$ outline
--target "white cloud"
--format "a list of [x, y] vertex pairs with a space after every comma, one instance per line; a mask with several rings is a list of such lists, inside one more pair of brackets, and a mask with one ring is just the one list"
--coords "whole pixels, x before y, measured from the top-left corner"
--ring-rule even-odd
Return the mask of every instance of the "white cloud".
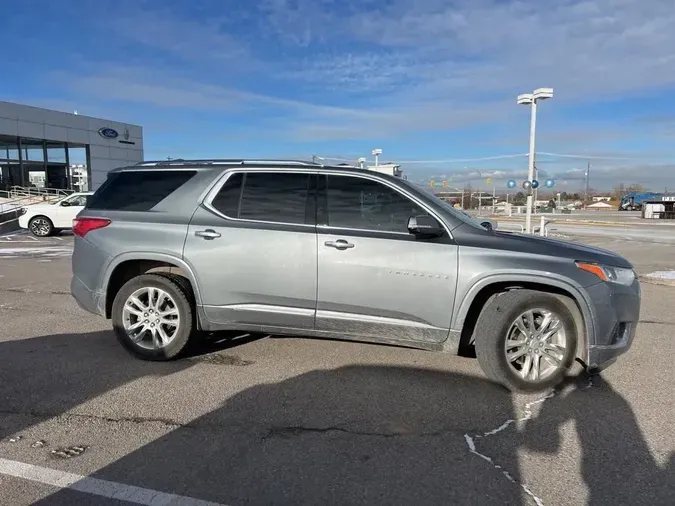
[[[202, 22], [169, 10], [145, 10], [137, 4], [124, 9], [110, 9], [105, 21], [122, 38], [141, 49], [150, 48], [185, 62], [189, 71], [160, 59], [143, 68], [99, 64], [79, 71], [60, 81], [80, 97], [121, 103], [144, 104], [168, 110], [191, 110], [198, 114], [250, 114], [256, 118], [258, 133], [299, 142], [405, 138], [412, 133], [453, 130], [480, 125], [501, 125], [507, 133], [500, 139], [485, 138], [486, 143], [503, 146], [505, 152], [520, 152], [527, 148], [527, 111], [514, 105], [516, 94], [540, 86], [554, 86], [556, 97], [547, 103], [537, 146], [544, 149], [616, 155], [618, 142], [626, 144], [640, 136], [654, 143], [675, 135], [675, 121], [628, 121], [622, 125], [593, 122], [593, 118], [561, 123], [545, 122], [558, 112], [607, 98], [621, 98], [675, 85], [675, 11], [671, 0], [562, 0], [555, 2], [524, 0], [391, 0], [385, 3], [362, 0], [265, 0], [249, 6], [234, 1], [222, 2], [221, 15]], [[647, 177], [635, 169], [639, 162], [626, 161], [625, 176]], [[546, 167], [568, 169], [575, 161], [565, 161]], [[246, 30], [236, 30], [238, 19], [247, 21]], [[613, 161], [611, 167], [618, 172], [623, 162]], [[250, 83], [264, 82], [252, 93]], [[439, 172], [438, 166], [429, 166], [427, 173]], [[485, 169], [507, 170], [503, 164]], [[661, 178], [670, 168], [660, 165]]]
[[[669, 0], [644, 0], [640, 2], [626, 0], [562, 1], [554, 3], [537, 1], [466, 0], [449, 3], [443, 1], [395, 0], [385, 9], [376, 8], [343, 16], [331, 12], [331, 23], [321, 25], [324, 38], [335, 44], [346, 36], [370, 44], [370, 49], [363, 54], [331, 55], [330, 44], [325, 44], [326, 51], [312, 60], [313, 66], [304, 59], [297, 68], [306, 72], [310, 82], [316, 83], [321, 75], [328, 85], [345, 76], [354, 88], [358, 87], [359, 78], [365, 90], [373, 87], [373, 75], [378, 76], [386, 92], [391, 80], [399, 84], [399, 92], [410, 99], [459, 97], [476, 102], [484, 101], [487, 93], [499, 93], [505, 96], [541, 85], [556, 87], [559, 98], [570, 100], [597, 100], [597, 95], [607, 96], [665, 86], [675, 83], [675, 55], [665, 49], [675, 45], [675, 12]], [[312, 25], [311, 11], [303, 22]], [[411, 80], [398, 79], [407, 74]]]

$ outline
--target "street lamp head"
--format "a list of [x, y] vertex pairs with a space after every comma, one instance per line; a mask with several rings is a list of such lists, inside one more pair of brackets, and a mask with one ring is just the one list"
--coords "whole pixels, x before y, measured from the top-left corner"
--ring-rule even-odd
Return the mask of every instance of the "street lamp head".
[[533, 95], [535, 100], [541, 100], [551, 98], [553, 97], [553, 88], [539, 88], [534, 91]]
[[375, 156], [382, 154], [382, 149], [373, 149], [372, 151], [372, 155]]
[[517, 97], [517, 104], [522, 105], [529, 105], [533, 103], [534, 98], [533, 94], [522, 94]]

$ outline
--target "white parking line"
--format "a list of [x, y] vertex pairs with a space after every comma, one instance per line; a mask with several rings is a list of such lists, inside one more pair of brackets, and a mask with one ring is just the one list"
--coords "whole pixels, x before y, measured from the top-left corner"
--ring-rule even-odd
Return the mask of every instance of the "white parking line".
[[154, 490], [75, 474], [52, 469], [0, 458], [0, 474], [24, 479], [57, 487], [61, 489], [68, 489], [103, 497], [144, 505], [155, 506], [225, 506], [220, 504]]

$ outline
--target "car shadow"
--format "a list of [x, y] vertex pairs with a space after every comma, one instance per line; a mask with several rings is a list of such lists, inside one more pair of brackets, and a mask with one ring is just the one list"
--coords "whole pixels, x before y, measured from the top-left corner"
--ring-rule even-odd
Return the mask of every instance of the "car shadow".
[[252, 335], [233, 332], [212, 334], [192, 349], [190, 355], [179, 360], [164, 362], [146, 362], [135, 359], [122, 349], [111, 330], [78, 334], [59, 334], [33, 338], [0, 342], [0, 416], [0, 440], [5, 438], [47, 418], [57, 417], [77, 406], [126, 384], [144, 377], [161, 377], [177, 373], [195, 365], [202, 358], [261, 338], [263, 335]]
[[[265, 504], [525, 504], [521, 486], [504, 478], [504, 474], [470, 452], [464, 435], [493, 428], [495, 421], [515, 417], [510, 393], [479, 377], [412, 367], [357, 365], [328, 370], [315, 370], [276, 383], [254, 386], [224, 400], [222, 406], [157, 439], [94, 473], [93, 477], [230, 505]], [[516, 453], [499, 460], [517, 482], [519, 474]], [[63, 490], [37, 503], [41, 505], [66, 503], [73, 493]]]
[[[528, 450], [561, 455], [561, 424], [573, 419], [582, 451], [581, 473], [589, 491], [589, 504], [672, 504], [675, 484], [673, 457], [665, 470], [654, 461], [628, 402], [606, 382], [596, 376], [593, 388], [567, 387], [541, 404], [538, 414], [521, 428], [514, 424], [496, 437], [505, 445], [495, 453], [485, 438], [477, 442], [478, 450], [494, 458], [491, 463], [470, 452], [465, 434], [484, 434], [521, 415], [509, 393], [480, 377], [425, 368], [376, 365], [354, 365], [326, 370], [315, 370], [269, 384], [259, 384], [222, 400], [220, 407], [191, 420], [93, 473], [93, 477], [230, 505], [249, 504], [530, 504], [532, 500], [523, 493], [519, 455]], [[262, 336], [218, 332], [187, 358], [169, 362], [144, 362], [131, 358], [108, 331], [83, 334], [62, 334], [0, 343], [0, 437], [5, 438], [40, 422], [60, 415], [141, 377], [160, 378], [185, 371], [205, 357], [229, 355], [221, 353]], [[72, 492], [61, 490], [35, 503], [41, 505], [72, 504]], [[254, 374], [258, 365], [252, 364], [244, 374]], [[543, 486], [542, 501], [549, 504]], [[538, 494], [538, 484], [529, 484]]]

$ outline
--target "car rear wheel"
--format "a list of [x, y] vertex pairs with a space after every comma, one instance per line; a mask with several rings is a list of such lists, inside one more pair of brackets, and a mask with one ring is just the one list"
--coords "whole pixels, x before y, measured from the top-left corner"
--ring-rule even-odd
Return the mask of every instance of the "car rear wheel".
[[476, 326], [476, 354], [483, 372], [491, 379], [514, 391], [541, 391], [558, 384], [574, 363], [578, 338], [574, 317], [566, 305], [554, 295], [530, 290], [514, 290], [496, 297], [483, 310]]
[[47, 237], [53, 234], [54, 228], [52, 221], [48, 218], [44, 216], [36, 216], [30, 219], [28, 228], [33, 235], [39, 237]]
[[162, 274], [145, 274], [132, 279], [122, 286], [114, 300], [112, 310], [112, 320], [115, 333], [119, 341], [130, 353], [141, 359], [159, 361], [172, 359], [184, 352], [196, 332], [195, 315], [193, 300], [185, 284]]

